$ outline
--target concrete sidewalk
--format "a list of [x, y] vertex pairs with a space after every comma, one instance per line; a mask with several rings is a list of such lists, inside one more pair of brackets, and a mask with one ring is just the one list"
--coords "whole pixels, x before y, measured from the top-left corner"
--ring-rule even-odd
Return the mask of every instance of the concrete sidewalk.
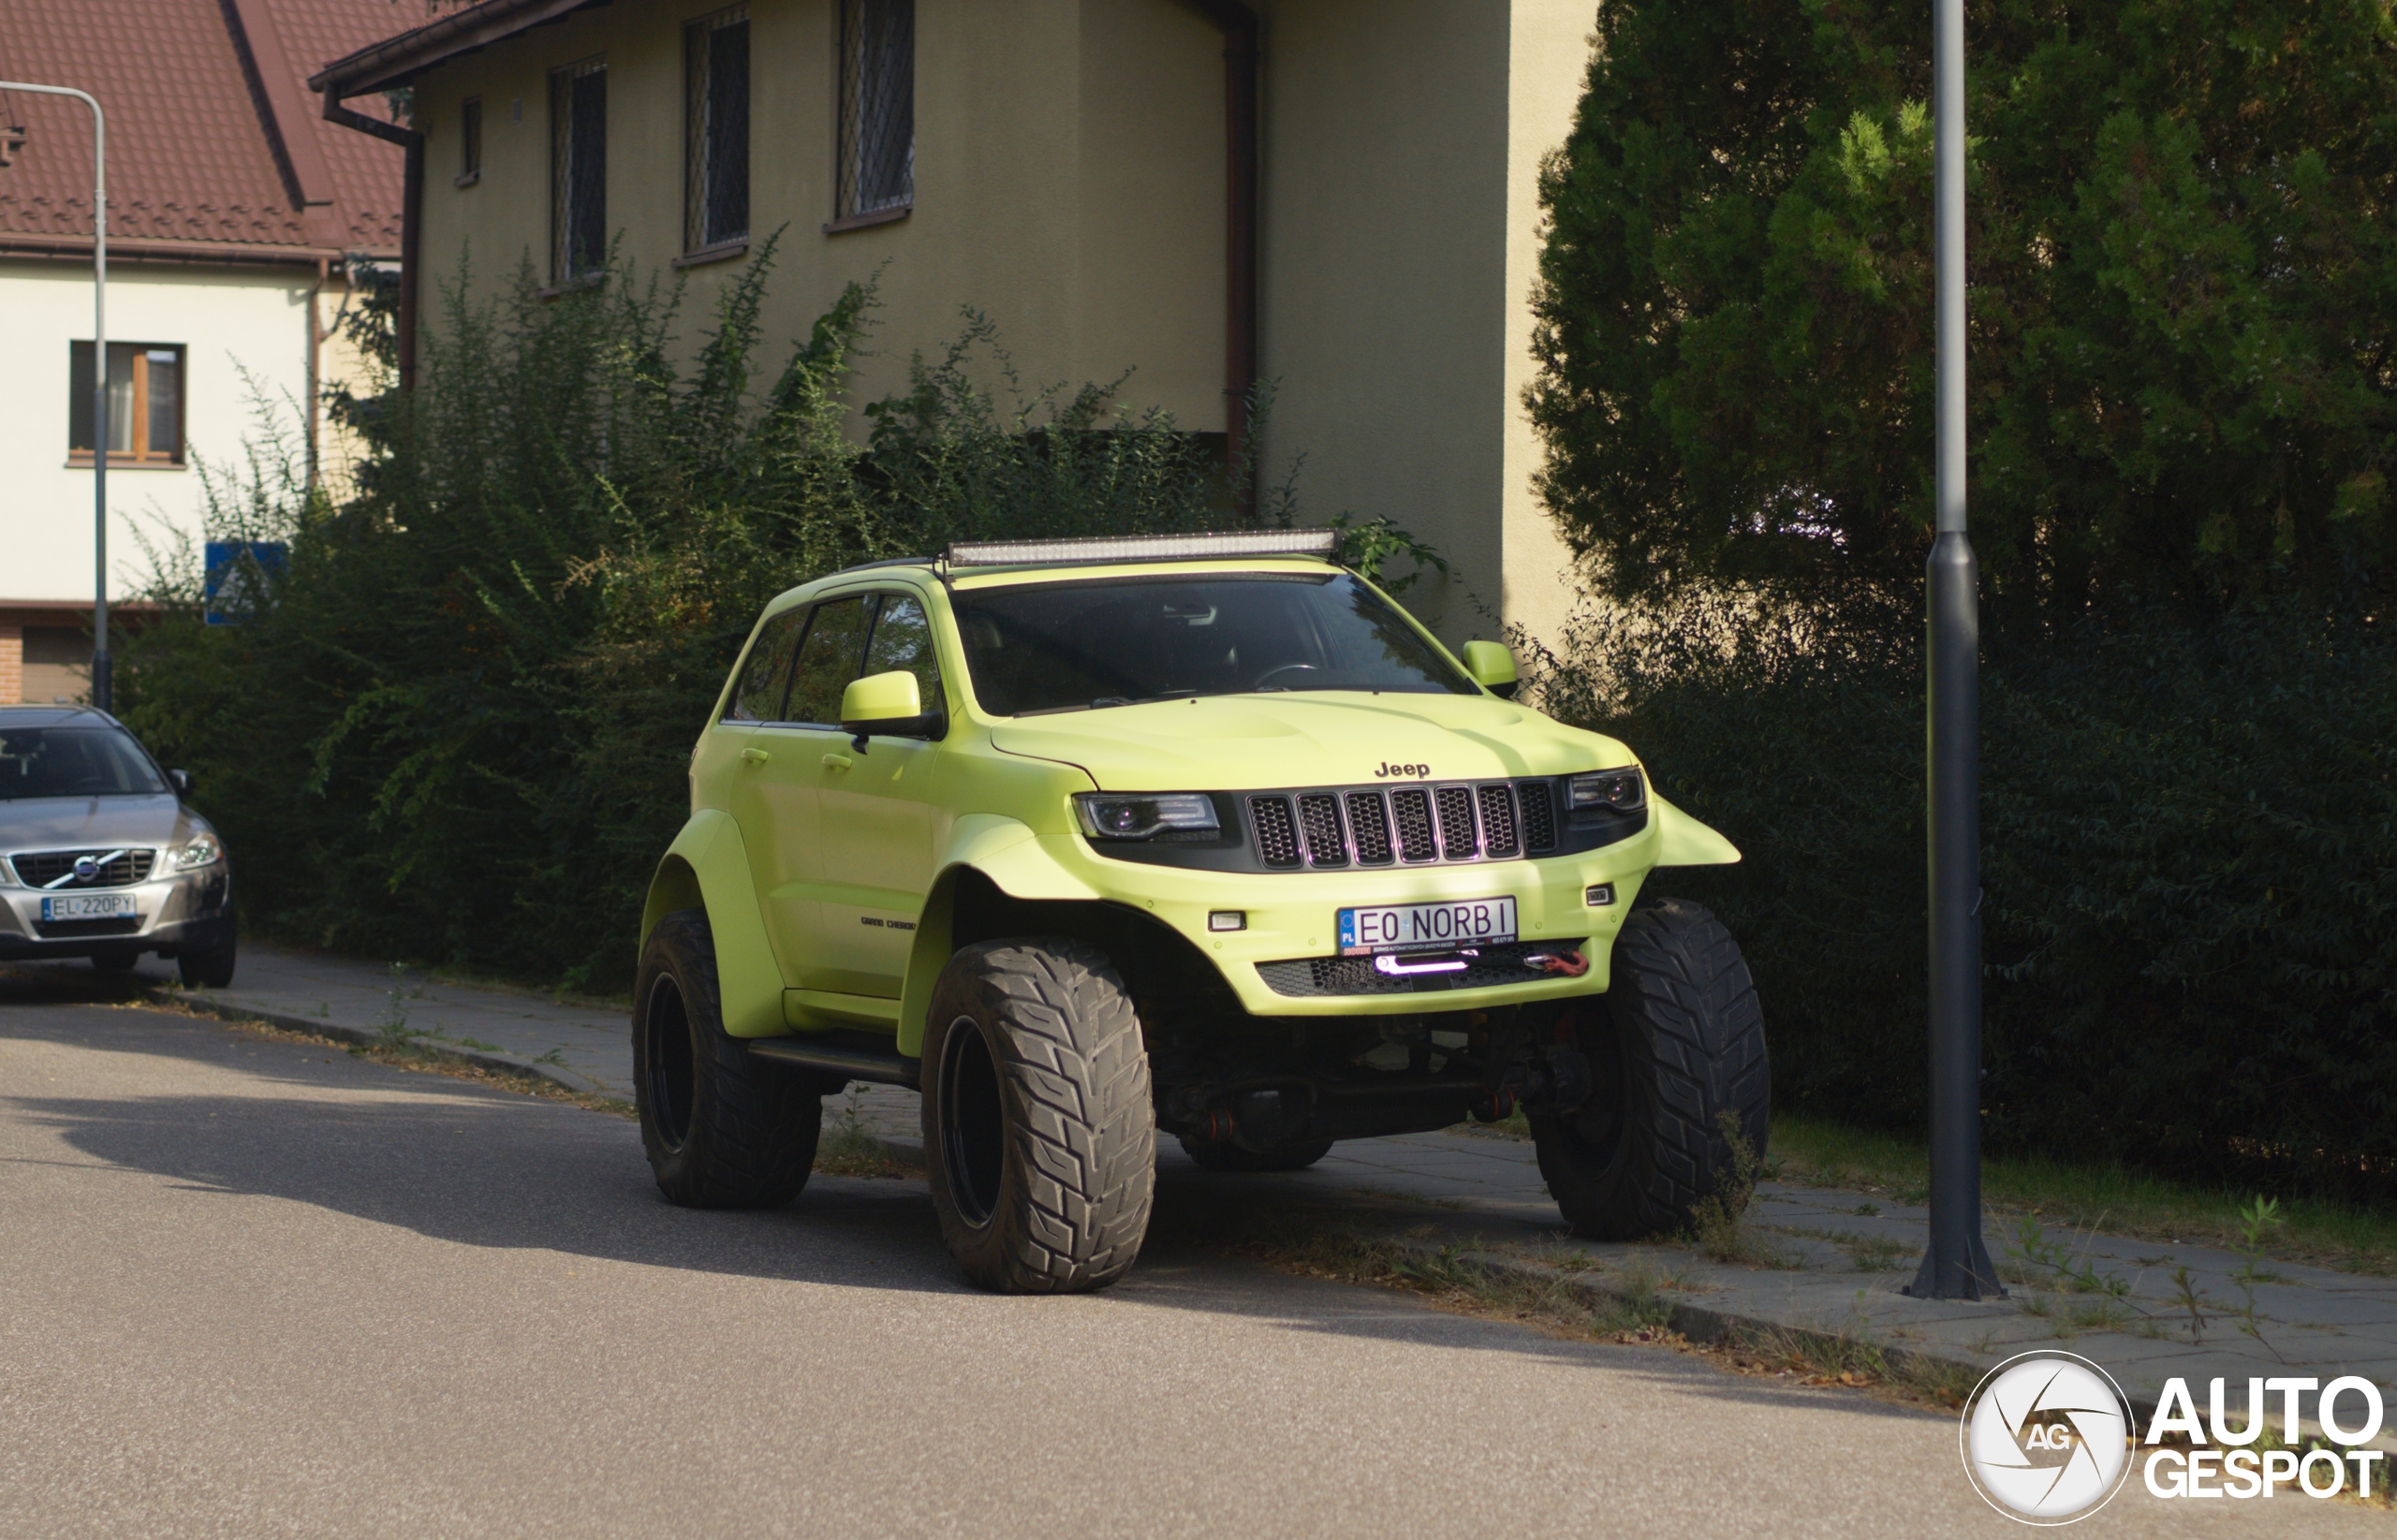
[[[1242, 1177], [1201, 1172], [1169, 1137], [1159, 1142], [1160, 1195], [1194, 1192], [1314, 1211], [1328, 1206], [1428, 1246], [1451, 1245], [1497, 1268], [1551, 1269], [1600, 1290], [1661, 1288], [1684, 1330], [1711, 1333], [1733, 1324], [1846, 1336], [1978, 1369], [2032, 1347], [2061, 1346], [2104, 1365], [2143, 1406], [2175, 1375], [2193, 1384], [2202, 1409], [2207, 1381], [2224, 1376], [2230, 1404], [2243, 1405], [2249, 1378], [2330, 1379], [2358, 1373], [2387, 1388], [2397, 1383], [2397, 1279], [2240, 1256], [2215, 1248], [2087, 1234], [2023, 1237], [2013, 1221], [1992, 1216], [1989, 1247], [2012, 1283], [2008, 1298], [1978, 1303], [1918, 1301], [1902, 1294], [1926, 1244], [1927, 1210], [1862, 1193], [1766, 1182], [1749, 1217], [1760, 1245], [1784, 1266], [1724, 1265], [1680, 1247], [1588, 1243], [1566, 1237], [1527, 1141], [1458, 1131], [1344, 1142], [1307, 1172]], [[577, 1091], [632, 1097], [627, 1013], [282, 948], [246, 944], [234, 988], [186, 992], [150, 963], [156, 991], [198, 1005], [355, 1041], [404, 1040], [473, 1063], [539, 1073]], [[896, 1088], [860, 1085], [827, 1100], [828, 1128], [846, 1122], [919, 1162], [919, 1098]]]

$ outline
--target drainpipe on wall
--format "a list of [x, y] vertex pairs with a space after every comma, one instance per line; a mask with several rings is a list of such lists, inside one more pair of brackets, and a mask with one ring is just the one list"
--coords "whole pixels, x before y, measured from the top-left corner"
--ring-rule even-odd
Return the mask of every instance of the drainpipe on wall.
[[415, 381], [419, 276], [419, 257], [424, 177], [424, 141], [422, 133], [364, 114], [343, 106], [344, 88], [339, 81], [328, 81], [322, 94], [322, 117], [327, 121], [401, 145], [404, 149], [400, 286], [395, 339], [400, 389], [410, 390]]
[[[1258, 14], [1238, 0], [1200, 0], [1201, 8], [1225, 35], [1227, 189], [1226, 355], [1227, 438], [1230, 462], [1237, 466], [1250, 452], [1249, 398], [1257, 380], [1258, 324], [1258, 202], [1259, 163], [1258, 83], [1261, 66]], [[1253, 468], [1236, 511], [1243, 523], [1256, 517]]]

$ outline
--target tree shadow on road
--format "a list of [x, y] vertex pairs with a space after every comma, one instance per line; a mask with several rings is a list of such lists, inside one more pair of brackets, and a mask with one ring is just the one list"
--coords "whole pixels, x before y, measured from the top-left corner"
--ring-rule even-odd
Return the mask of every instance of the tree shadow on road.
[[[83, 1065], [70, 1079], [125, 1089], [102, 1095], [17, 1095], [0, 1099], [0, 1165], [59, 1165], [59, 1146], [27, 1133], [45, 1128], [74, 1153], [114, 1168], [148, 1172], [191, 1191], [283, 1199], [464, 1246], [549, 1251], [597, 1260], [791, 1283], [976, 1298], [994, 1312], [1140, 1308], [1198, 1312], [1272, 1321], [1286, 1329], [1479, 1354], [1493, 1352], [1640, 1372], [1706, 1396], [1783, 1402], [1793, 1393], [1650, 1349], [1550, 1337], [1527, 1326], [1458, 1315], [1393, 1291], [1301, 1279], [1226, 1254], [1257, 1222], [1334, 1212], [1298, 1185], [1213, 1184], [1194, 1173], [1169, 1172], [1145, 1254], [1126, 1283], [1098, 1296], [1049, 1299], [980, 1296], [961, 1279], [942, 1245], [921, 1182], [816, 1176], [793, 1205], [775, 1210], [699, 1211], [669, 1206], [654, 1189], [635, 1125], [624, 1119], [358, 1059], [334, 1049], [232, 1031], [216, 1022], [151, 1011], [91, 1007], [0, 1012], [0, 1039], [132, 1057], [134, 1064]], [[1860, 1398], [1806, 1398], [1853, 1413], [1905, 1415]], [[169, 1083], [201, 1085], [157, 1094], [161, 1076], [143, 1060], [175, 1063]], [[229, 1254], [245, 1246], [242, 1226], [228, 1221], [221, 1240]], [[372, 1289], [371, 1280], [327, 1278], [327, 1289]]]

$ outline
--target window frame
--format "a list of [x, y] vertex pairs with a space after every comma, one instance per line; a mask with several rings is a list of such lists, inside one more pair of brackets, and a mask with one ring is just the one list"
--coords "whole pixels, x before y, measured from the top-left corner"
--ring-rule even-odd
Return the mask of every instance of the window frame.
[[463, 98], [460, 105], [460, 170], [452, 184], [461, 189], [478, 184], [482, 169], [483, 101], [478, 94]]
[[[835, 162], [833, 182], [835, 196], [833, 217], [822, 227], [827, 235], [908, 218], [914, 205], [916, 16], [914, 0], [839, 0], [834, 7], [836, 79], [833, 95]], [[863, 121], [866, 106], [863, 52], [867, 45], [867, 18], [871, 8], [904, 9], [905, 37], [904, 86], [906, 141], [900, 179], [904, 188], [897, 196], [870, 203], [862, 192]]]
[[[131, 361], [132, 404], [128, 412], [127, 450], [109, 449], [106, 462], [111, 467], [183, 468], [186, 463], [187, 418], [190, 386], [187, 344], [131, 343], [111, 340], [108, 345], [112, 354], [117, 348], [126, 348]], [[160, 453], [150, 447], [151, 421], [149, 372], [152, 353], [170, 352], [174, 355], [177, 387], [174, 406], [174, 443], [170, 451]], [[85, 468], [96, 462], [95, 450], [74, 445], [79, 422], [96, 442], [100, 433], [88, 390], [77, 389], [76, 355], [89, 355], [94, 344], [89, 339], [70, 340], [67, 464]], [[82, 376], [87, 380], [96, 377], [96, 364]]]
[[[596, 282], [605, 274], [608, 250], [607, 215], [608, 137], [607, 55], [601, 52], [550, 70], [551, 106], [551, 294]], [[596, 181], [587, 184], [596, 202], [596, 248], [588, 254], [577, 252], [578, 214], [585, 210], [575, 200], [579, 158], [575, 153], [575, 98], [578, 82], [594, 76], [600, 80]], [[588, 265], [576, 267], [578, 254]]]
[[[745, 2], [684, 22], [684, 211], [683, 250], [685, 259], [736, 256], [745, 250], [751, 232], [749, 172], [753, 125], [755, 66], [748, 32], [752, 19]], [[713, 45], [716, 35], [736, 25], [743, 30], [744, 75], [741, 84], [740, 198], [742, 216], [738, 232], [712, 232], [708, 227], [711, 198], [720, 169], [712, 163], [711, 112], [716, 104]]]

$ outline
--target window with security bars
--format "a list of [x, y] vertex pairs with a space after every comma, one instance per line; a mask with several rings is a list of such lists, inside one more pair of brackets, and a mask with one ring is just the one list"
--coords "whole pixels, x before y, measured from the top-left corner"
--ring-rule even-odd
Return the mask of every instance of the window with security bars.
[[750, 84], [748, 12], [744, 5], [690, 22], [685, 29], [686, 96], [685, 252], [694, 252], [745, 240], [749, 229], [749, 116]]
[[600, 272], [606, 263], [606, 67], [604, 59], [593, 59], [557, 70], [551, 75], [552, 205], [551, 276], [560, 286]]
[[840, 8], [840, 78], [836, 222], [888, 213], [911, 207], [913, 197], [913, 74], [915, 19], [913, 0], [843, 0]]

